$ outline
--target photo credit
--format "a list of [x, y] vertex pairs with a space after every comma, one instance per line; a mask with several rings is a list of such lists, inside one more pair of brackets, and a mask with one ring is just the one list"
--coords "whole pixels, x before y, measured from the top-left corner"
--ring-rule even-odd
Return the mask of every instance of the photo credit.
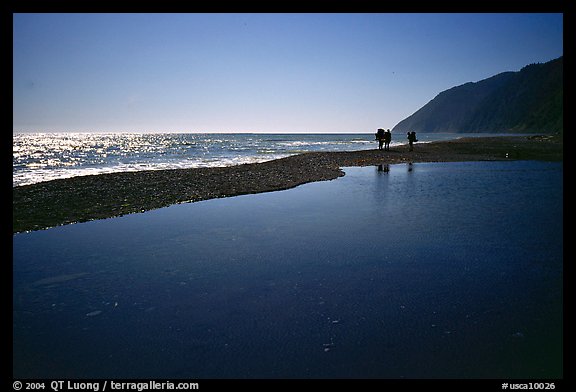
[[139, 392], [146, 391], [156, 391], [169, 390], [190, 391], [199, 390], [199, 383], [188, 381], [157, 381], [153, 380], [139, 381], [123, 381], [101, 380], [82, 381], [62, 380], [51, 380], [49, 381], [14, 381], [12, 385], [14, 391], [42, 391], [51, 390], [55, 392], [74, 391], [91, 391], [95, 392], [114, 391], [135, 391]]

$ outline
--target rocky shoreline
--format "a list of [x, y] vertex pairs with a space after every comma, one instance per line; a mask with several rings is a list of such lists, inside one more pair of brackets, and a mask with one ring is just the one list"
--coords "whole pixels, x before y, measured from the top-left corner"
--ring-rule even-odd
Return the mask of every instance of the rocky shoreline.
[[465, 138], [448, 141], [416, 144], [413, 152], [408, 152], [408, 146], [399, 146], [386, 151], [376, 149], [345, 152], [324, 152], [306, 153], [266, 162], [226, 167], [141, 171], [93, 175], [56, 180], [13, 188], [13, 233], [37, 230], [72, 223], [113, 217], [165, 207], [173, 204], [287, 189], [309, 182], [331, 180], [344, 175], [341, 167], [354, 166], [369, 166], [413, 162], [437, 162], [503, 160], [538, 160], [563, 161], [562, 135], [551, 136], [526, 136]]

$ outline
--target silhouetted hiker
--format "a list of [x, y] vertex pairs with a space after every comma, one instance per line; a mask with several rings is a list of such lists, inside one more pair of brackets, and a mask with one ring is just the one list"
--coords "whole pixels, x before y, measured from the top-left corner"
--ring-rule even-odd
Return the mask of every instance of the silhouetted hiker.
[[384, 143], [384, 133], [385, 133], [384, 129], [378, 129], [376, 135], [375, 133], [376, 139], [379, 143], [379, 148], [381, 151]]
[[413, 143], [418, 141], [416, 137], [416, 133], [413, 131], [411, 132], [407, 132], [407, 136], [409, 143], [409, 151], [413, 151]]
[[390, 129], [387, 129], [384, 134], [384, 150], [390, 151], [389, 150], [389, 148], [391, 140], [391, 133]]

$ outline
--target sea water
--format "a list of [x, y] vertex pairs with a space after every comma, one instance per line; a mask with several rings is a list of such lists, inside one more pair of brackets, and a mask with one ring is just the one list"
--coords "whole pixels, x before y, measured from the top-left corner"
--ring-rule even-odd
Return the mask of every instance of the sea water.
[[562, 326], [563, 226], [562, 163], [517, 161], [509, 162], [420, 163], [345, 169], [346, 176], [332, 181], [309, 183], [290, 190], [177, 205], [143, 213], [13, 235], [13, 377], [18, 378], [399, 378], [562, 378]]
[[[261, 162], [311, 151], [342, 151], [373, 149], [378, 147], [373, 134], [245, 134], [139, 133], [18, 133], [13, 135], [13, 187], [61, 178], [116, 172], [147, 170], [224, 166]], [[467, 134], [421, 134], [418, 142], [450, 139], [471, 135]], [[407, 143], [405, 135], [394, 133], [391, 145], [395, 146]]]

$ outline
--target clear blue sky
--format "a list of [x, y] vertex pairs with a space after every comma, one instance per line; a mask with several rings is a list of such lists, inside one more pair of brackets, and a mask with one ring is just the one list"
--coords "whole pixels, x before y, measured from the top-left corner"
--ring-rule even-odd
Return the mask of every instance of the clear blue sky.
[[504, 71], [518, 71], [526, 64], [548, 61], [563, 55], [563, 14], [14, 14], [13, 19], [13, 131], [88, 131], [101, 132], [124, 131], [223, 132], [371, 132], [380, 127], [390, 128], [434, 98], [441, 91], [471, 81], [478, 81]]

